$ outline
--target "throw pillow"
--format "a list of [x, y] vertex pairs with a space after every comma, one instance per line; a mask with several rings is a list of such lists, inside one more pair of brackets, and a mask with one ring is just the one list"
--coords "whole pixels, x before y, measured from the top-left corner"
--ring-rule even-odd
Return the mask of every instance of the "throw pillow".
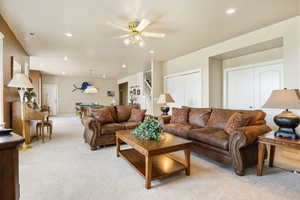
[[144, 119], [146, 110], [144, 109], [136, 109], [134, 107], [131, 111], [131, 113], [130, 117], [128, 121], [131, 122], [142, 122]]
[[211, 109], [207, 108], [191, 108], [189, 114], [189, 124], [190, 124], [197, 127], [206, 127], [208, 121], [211, 113]]
[[170, 123], [174, 123], [187, 124], [188, 122], [188, 115], [189, 109], [185, 108], [172, 108], [172, 114], [171, 118]]
[[121, 105], [117, 105], [119, 106], [116, 106], [117, 114], [118, 122], [123, 122], [128, 121], [128, 118], [129, 120], [131, 114], [132, 106]]
[[230, 117], [226, 124], [224, 129], [226, 133], [230, 134], [234, 133], [235, 130], [244, 126], [248, 125], [251, 119], [249, 116], [241, 114], [242, 113], [236, 112]]
[[114, 121], [111, 114], [110, 109], [109, 109], [106, 107], [98, 109], [97, 110], [96, 112], [93, 112], [93, 116], [100, 124], [113, 123]]

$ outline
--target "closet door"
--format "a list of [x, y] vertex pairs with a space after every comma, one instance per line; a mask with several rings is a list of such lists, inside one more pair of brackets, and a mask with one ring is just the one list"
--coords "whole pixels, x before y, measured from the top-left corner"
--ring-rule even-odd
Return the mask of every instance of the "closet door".
[[201, 81], [201, 73], [199, 72], [195, 72], [197, 73], [192, 73], [185, 76], [185, 100], [184, 104], [185, 106], [196, 107], [200, 107], [202, 106], [201, 99], [201, 90], [202, 86]]
[[271, 65], [260, 67], [255, 68], [255, 105], [253, 105], [257, 108], [261, 108], [265, 103], [270, 96], [273, 90], [283, 89], [283, 65], [281, 64], [274, 64], [276, 65]]
[[166, 92], [170, 94], [173, 98], [175, 102], [168, 105], [171, 107], [181, 107], [185, 102], [185, 80], [184, 76], [174, 76], [176, 77], [171, 77], [166, 79]]
[[181, 75], [165, 78], [165, 92], [169, 93], [172, 96], [175, 101], [176, 102], [168, 105], [171, 107], [179, 107], [183, 106], [200, 107], [202, 106], [201, 101], [201, 90], [202, 86], [201, 81], [201, 72], [196, 72], [192, 73], [184, 74]]
[[244, 69], [238, 69], [230, 71], [227, 71], [226, 76], [226, 85], [225, 89], [226, 94], [225, 103], [226, 101], [225, 107], [231, 109], [248, 109], [253, 107], [254, 103], [254, 73], [253, 68], [246, 68]]

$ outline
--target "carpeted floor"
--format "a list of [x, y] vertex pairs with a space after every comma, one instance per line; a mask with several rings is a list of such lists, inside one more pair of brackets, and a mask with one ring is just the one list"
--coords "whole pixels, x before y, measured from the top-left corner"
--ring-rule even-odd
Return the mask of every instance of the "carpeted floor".
[[[142, 200], [156, 200], [160, 199], [167, 200], [171, 199], [192, 200], [258, 200], [262, 199], [267, 200], [284, 200], [288, 199], [293, 200], [300, 199], [300, 176], [280, 169], [274, 168], [265, 170], [265, 176], [259, 178], [255, 174], [255, 168], [247, 170], [247, 176], [241, 177], [235, 176], [231, 169], [196, 155], [192, 155], [191, 160], [191, 176], [188, 177], [182, 174], [165, 179], [161, 181], [156, 181], [151, 184], [154, 186], [151, 190], [144, 189], [144, 179], [137, 174], [123, 159], [115, 157], [115, 146], [108, 147], [95, 151], [90, 151], [89, 146], [83, 142], [82, 135], [83, 129], [78, 118], [70, 117], [54, 118], [54, 136], [52, 140], [43, 144], [40, 141], [33, 144], [33, 149], [20, 153], [20, 170], [21, 200], [115, 200], [119, 199]], [[181, 158], [182, 154], [175, 154]]]

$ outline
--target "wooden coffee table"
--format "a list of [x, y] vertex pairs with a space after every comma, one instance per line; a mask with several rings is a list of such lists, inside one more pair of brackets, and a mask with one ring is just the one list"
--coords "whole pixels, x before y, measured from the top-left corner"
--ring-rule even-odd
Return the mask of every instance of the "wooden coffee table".
[[[173, 174], [185, 171], [185, 173], [188, 177], [190, 174], [190, 146], [192, 142], [188, 140], [166, 133], [162, 134], [160, 141], [149, 141], [141, 140], [137, 138], [132, 134], [132, 130], [125, 130], [121, 131], [116, 131], [116, 149], [117, 157], [121, 156], [128, 161], [130, 165], [136, 169], [139, 174], [145, 177], [145, 188], [150, 189], [152, 180], [164, 178]], [[185, 162], [173, 159], [168, 153], [179, 151], [183, 150], [185, 154]], [[119, 145], [124, 142], [133, 148], [121, 150]]]

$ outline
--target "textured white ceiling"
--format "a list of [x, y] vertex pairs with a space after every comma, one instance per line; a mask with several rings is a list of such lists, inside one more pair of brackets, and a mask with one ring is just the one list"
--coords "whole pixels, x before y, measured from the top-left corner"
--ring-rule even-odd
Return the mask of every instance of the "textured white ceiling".
[[[101, 76], [105, 74], [109, 77], [117, 77], [142, 70], [150, 58], [149, 49], [155, 49], [155, 59], [164, 61], [234, 37], [297, 15], [299, 6], [299, 0], [163, 0], [158, 1], [144, 0], [25, 0], [0, 0], [0, 12], [30, 55], [32, 54], [31, 65], [34, 69], [38, 69], [51, 74], [60, 74], [66, 71], [66, 75], [83, 76], [89, 76], [91, 69], [94, 76]], [[163, 39], [147, 39], [147, 46], [143, 48], [133, 46], [125, 47], [121, 40], [112, 39], [112, 37], [123, 34], [123, 32], [112, 28], [105, 24], [109, 21], [125, 25], [131, 20], [144, 18], [145, 17], [155, 21], [154, 25], [150, 26], [149, 31], [161, 31], [166, 33], [167, 37]], [[227, 8], [237, 8], [237, 13], [231, 16], [224, 14]], [[67, 38], [63, 33], [72, 32], [73, 38]], [[30, 32], [36, 33], [36, 38], [27, 37]], [[63, 60], [63, 56], [69, 56], [68, 62]], [[121, 67], [122, 63], [127, 65], [126, 70]]]

